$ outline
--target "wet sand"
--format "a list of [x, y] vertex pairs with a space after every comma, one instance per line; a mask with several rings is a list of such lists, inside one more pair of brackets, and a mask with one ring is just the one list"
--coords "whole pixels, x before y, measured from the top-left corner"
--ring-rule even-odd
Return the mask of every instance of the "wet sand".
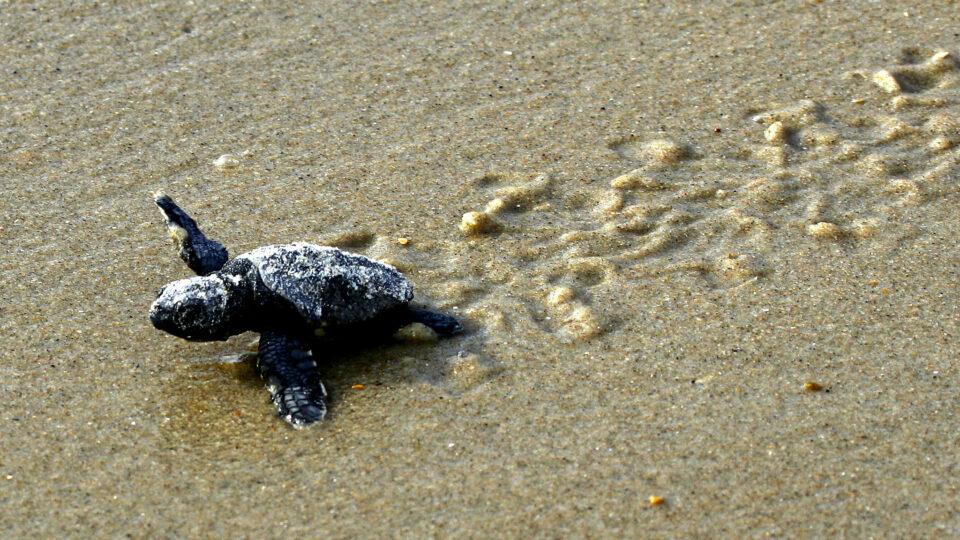
[[[447, 3], [434, 7], [387, 2], [305, 6], [278, 4], [213, 8], [161, 2], [142, 7], [9, 4], [3, 7], [0, 241], [0, 329], [9, 341], [0, 363], [0, 526], [7, 537], [169, 537], [321, 535], [325, 537], [942, 537], [960, 534], [957, 336], [960, 146], [960, 46], [949, 6], [908, 2], [672, 5]], [[459, 315], [468, 332], [451, 340], [318, 349], [331, 410], [322, 425], [296, 432], [278, 419], [249, 358], [257, 337], [250, 333], [222, 343], [188, 343], [152, 329], [145, 314], [160, 285], [190, 275], [171, 247], [150, 195], [159, 188], [171, 194], [235, 254], [271, 243], [310, 241], [338, 246], [394, 264], [415, 282], [417, 303]]]

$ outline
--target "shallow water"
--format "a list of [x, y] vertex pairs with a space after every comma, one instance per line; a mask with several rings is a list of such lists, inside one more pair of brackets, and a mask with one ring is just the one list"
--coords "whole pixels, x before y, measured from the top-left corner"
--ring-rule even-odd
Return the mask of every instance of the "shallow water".
[[[0, 363], [0, 515], [8, 536], [162, 536], [322, 534], [326, 536], [712, 536], [941, 535], [959, 532], [957, 478], [957, 190], [960, 156], [960, 63], [947, 51], [960, 51], [943, 7], [852, 4], [715, 5], [698, 7], [451, 4], [430, 8], [389, 3], [306, 7], [285, 4], [219, 8], [158, 4], [140, 8], [4, 5], [0, 177], [3, 181], [0, 325], [12, 343]], [[185, 342], [153, 330], [145, 314], [159, 286], [190, 274], [175, 255], [150, 197], [157, 188], [169, 192], [235, 254], [270, 243], [302, 240], [336, 245], [395, 264], [415, 281], [418, 302], [460, 315], [468, 331], [454, 340], [320, 351], [331, 413], [321, 426], [296, 432], [278, 420], [248, 359], [255, 334], [206, 345]], [[215, 167], [214, 159], [235, 154], [239, 167]]]

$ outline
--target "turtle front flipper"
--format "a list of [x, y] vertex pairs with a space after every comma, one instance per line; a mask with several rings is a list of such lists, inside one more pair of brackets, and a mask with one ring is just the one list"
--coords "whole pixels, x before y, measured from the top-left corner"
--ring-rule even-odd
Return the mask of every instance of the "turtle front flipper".
[[274, 403], [280, 416], [295, 427], [300, 428], [323, 419], [327, 410], [322, 399], [327, 395], [317, 372], [316, 363], [312, 358], [312, 352], [309, 343], [279, 332], [266, 331], [261, 334], [257, 367], [261, 375], [267, 382]]
[[196, 222], [173, 201], [169, 196], [159, 192], [154, 195], [154, 199], [164, 218], [171, 236], [177, 244], [179, 256], [195, 272], [199, 275], [205, 275], [221, 269], [228, 259], [228, 251], [223, 245], [206, 237], [200, 230]]

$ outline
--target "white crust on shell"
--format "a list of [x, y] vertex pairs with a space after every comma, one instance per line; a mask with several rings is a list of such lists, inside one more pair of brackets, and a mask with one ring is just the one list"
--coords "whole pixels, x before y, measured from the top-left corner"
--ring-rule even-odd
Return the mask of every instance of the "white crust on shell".
[[413, 288], [411, 282], [392, 266], [331, 247], [300, 242], [291, 244], [265, 246], [236, 257], [248, 260], [255, 265], [264, 284], [272, 291], [293, 304], [302, 315], [316, 321], [339, 323], [355, 323], [370, 319], [386, 310], [404, 305], [413, 298]]

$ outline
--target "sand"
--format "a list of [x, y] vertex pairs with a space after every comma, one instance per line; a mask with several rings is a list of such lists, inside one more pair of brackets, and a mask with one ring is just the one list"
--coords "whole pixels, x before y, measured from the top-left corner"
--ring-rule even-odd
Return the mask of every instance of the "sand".
[[[731, 2], [687, 3], [273, 3], [223, 6], [158, 2], [131, 7], [61, 2], [3, 4], [0, 98], [1, 328], [8, 344], [0, 356], [0, 528], [6, 537], [751, 537], [942, 537], [960, 535], [957, 246], [960, 163], [960, 45], [954, 11], [944, 3]], [[146, 311], [162, 284], [190, 275], [170, 246], [151, 194], [162, 188], [236, 254], [270, 243], [305, 241], [332, 244], [394, 264], [415, 282], [417, 303], [458, 315], [468, 331], [453, 339], [321, 347], [316, 352], [330, 396], [323, 425], [297, 432], [278, 419], [252, 366], [253, 333], [216, 343], [189, 343], [152, 329]]]

